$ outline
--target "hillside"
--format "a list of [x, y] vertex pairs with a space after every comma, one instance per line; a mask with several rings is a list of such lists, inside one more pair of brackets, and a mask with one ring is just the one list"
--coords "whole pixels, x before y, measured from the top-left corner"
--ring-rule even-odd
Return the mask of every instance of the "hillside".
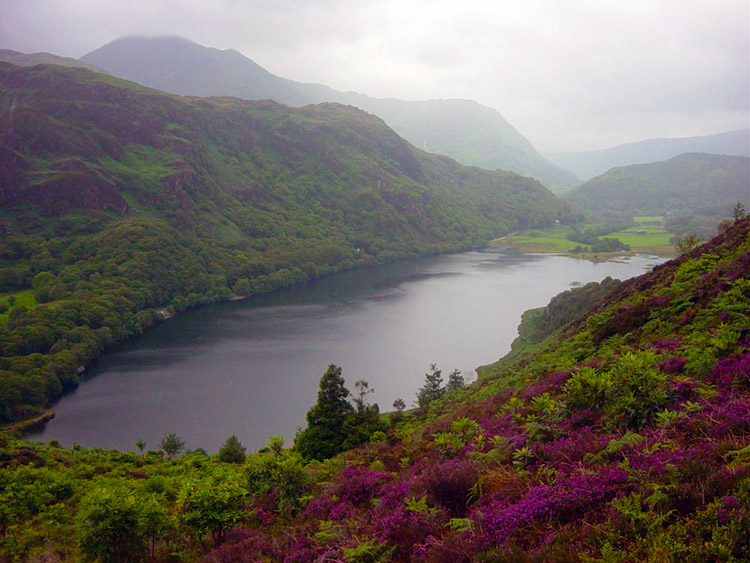
[[206, 96], [230, 96], [253, 100], [268, 99], [295, 106], [328, 101], [349, 104], [379, 116], [398, 133], [420, 149], [449, 156], [464, 164], [490, 169], [503, 169], [534, 177], [558, 191], [580, 183], [574, 175], [549, 162], [495, 110], [469, 100], [448, 100], [408, 101], [393, 99], [378, 99], [351, 92], [340, 92], [323, 85], [297, 82], [276, 76], [234, 50], [221, 50], [205, 47], [178, 37], [145, 38], [130, 37], [116, 40], [84, 56], [81, 60], [105, 69], [114, 75], [175, 94]]
[[624, 144], [603, 150], [545, 154], [546, 158], [567, 170], [571, 170], [580, 178], [587, 180], [605, 173], [613, 167], [667, 160], [684, 153], [704, 153], [750, 157], [750, 129], [741, 129], [713, 135], [692, 137], [651, 139], [638, 142]]
[[[13, 559], [70, 561], [83, 559], [168, 561], [170, 557], [226, 563], [245, 561], [685, 561], [744, 561], [750, 548], [750, 220], [745, 217], [704, 246], [620, 284], [582, 316], [539, 341], [535, 349], [484, 367], [474, 386], [445, 392], [419, 411], [390, 413], [383, 431], [374, 432], [366, 444], [327, 461], [309, 463], [274, 437], [262, 451], [246, 457], [239, 444], [229, 439], [217, 457], [200, 452], [180, 454], [179, 443], [165, 442], [163, 451], [138, 454], [45, 445], [4, 437], [0, 446], [0, 497], [3, 509], [2, 554]], [[558, 298], [549, 317], [552, 323], [579, 310], [582, 296], [600, 292], [592, 285]]]
[[107, 346], [143, 331], [167, 312], [210, 301], [262, 292], [348, 268], [425, 254], [473, 248], [498, 235], [521, 227], [569, 221], [572, 211], [536, 181], [513, 174], [464, 167], [447, 158], [429, 155], [412, 147], [378, 119], [355, 108], [330, 103], [296, 109], [271, 102], [176, 97], [87, 70], [48, 66], [25, 68], [0, 63], [0, 377], [0, 421], [29, 417], [64, 388], [75, 385], [83, 368]]
[[667, 161], [618, 167], [590, 180], [567, 194], [568, 199], [586, 209], [597, 211], [609, 210], [642, 215], [665, 215], [669, 212], [687, 210], [708, 215], [729, 215], [733, 205], [740, 201], [746, 206], [750, 203], [750, 159], [746, 157], [690, 153], [678, 156]]
[[33, 66], [41, 64], [54, 64], [63, 66], [85, 68], [95, 72], [105, 72], [99, 68], [70, 57], [62, 57], [44, 52], [33, 53], [27, 54], [8, 49], [0, 49], [0, 62], [5, 62], [20, 66]]

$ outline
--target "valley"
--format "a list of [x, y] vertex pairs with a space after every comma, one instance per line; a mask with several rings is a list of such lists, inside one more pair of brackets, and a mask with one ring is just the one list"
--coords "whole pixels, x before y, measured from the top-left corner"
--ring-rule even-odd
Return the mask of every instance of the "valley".
[[108, 3], [62, 0], [53, 3], [15, 2], [3, 7], [0, 25], [0, 563], [347, 562], [516, 563], [744, 562], [750, 550], [750, 140], [748, 136], [748, 6], [735, 0], [710, 10], [678, 4], [432, 3]]

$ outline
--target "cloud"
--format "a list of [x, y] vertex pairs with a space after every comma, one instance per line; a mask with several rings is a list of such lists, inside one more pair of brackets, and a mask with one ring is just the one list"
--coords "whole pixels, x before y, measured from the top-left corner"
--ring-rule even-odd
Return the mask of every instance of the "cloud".
[[466, 97], [494, 107], [541, 148], [564, 150], [595, 148], [654, 136], [707, 134], [748, 125], [749, 90], [748, 31], [750, 8], [746, 0], [727, 0], [711, 3], [700, 0], [631, 0], [624, 2], [601, 0], [475, 0], [469, 3], [452, 0], [165, 0], [6, 0], [0, 28], [0, 46], [28, 52], [42, 50], [77, 57], [122, 35], [177, 34], [212, 47], [236, 49], [276, 74], [297, 80], [323, 83], [342, 90], [354, 90], [376, 96], [412, 99]]

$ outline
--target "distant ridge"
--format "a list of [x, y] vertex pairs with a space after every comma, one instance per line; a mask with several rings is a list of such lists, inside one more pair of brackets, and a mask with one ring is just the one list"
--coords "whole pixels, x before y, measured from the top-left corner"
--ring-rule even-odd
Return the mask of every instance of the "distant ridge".
[[617, 211], [648, 215], [655, 214], [662, 215], [671, 211], [686, 210], [709, 215], [729, 215], [734, 204], [740, 200], [746, 207], [750, 206], [750, 157], [696, 153], [686, 153], [665, 161], [612, 168], [607, 172], [590, 180], [567, 194], [568, 199], [586, 209], [597, 211]]
[[64, 66], [86, 68], [95, 72], [107, 72], [102, 69], [91, 64], [86, 63], [74, 58], [67, 57], [63, 57], [44, 52], [40, 52], [27, 54], [9, 49], [0, 49], [0, 62], [7, 62], [19, 66], [32, 66], [40, 64], [54, 64]]
[[743, 156], [750, 156], [750, 129], [740, 129], [712, 135], [678, 138], [659, 138], [624, 144], [603, 150], [544, 154], [548, 159], [586, 180], [603, 173], [613, 167], [667, 160], [684, 153], [704, 153]]
[[395, 99], [378, 99], [352, 92], [341, 92], [320, 84], [301, 83], [276, 76], [233, 49], [223, 50], [205, 47], [188, 40], [176, 37], [128, 37], [114, 41], [87, 54], [81, 60], [98, 66], [119, 77], [179, 95], [216, 96], [230, 96], [254, 100], [269, 99], [294, 106], [331, 101], [352, 105], [381, 117], [389, 126], [416, 146], [434, 153], [450, 156], [464, 164], [490, 169], [502, 169], [533, 177], [558, 191], [564, 191], [580, 182], [575, 176], [546, 160], [498, 111], [469, 100], [448, 100], [406, 101]]

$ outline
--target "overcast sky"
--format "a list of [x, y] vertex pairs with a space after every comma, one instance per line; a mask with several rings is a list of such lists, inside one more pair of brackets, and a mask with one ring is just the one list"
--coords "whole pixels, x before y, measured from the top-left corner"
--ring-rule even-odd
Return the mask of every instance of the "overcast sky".
[[417, 99], [461, 97], [473, 99], [497, 109], [540, 150], [585, 150], [656, 137], [701, 135], [748, 127], [750, 91], [750, 1], [739, 0], [275, 0], [0, 0], [0, 47], [26, 52], [44, 51], [75, 58], [125, 35], [179, 35], [207, 46], [236, 49], [275, 74], [300, 81], [322, 83], [340, 90], [355, 90], [372, 96]]

